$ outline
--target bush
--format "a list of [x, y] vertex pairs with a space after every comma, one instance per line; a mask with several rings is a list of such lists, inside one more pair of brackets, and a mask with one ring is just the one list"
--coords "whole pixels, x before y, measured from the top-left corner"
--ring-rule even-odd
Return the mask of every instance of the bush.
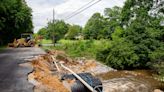
[[164, 82], [164, 47], [163, 49], [164, 46], [161, 46], [161, 47], [157, 49], [153, 52], [149, 54], [149, 58], [150, 56], [152, 63], [151, 61], [152, 65], [151, 63], [151, 68], [157, 72], [158, 74], [159, 75], [155, 77], [160, 81]]
[[107, 46], [110, 46], [110, 41], [104, 40], [97, 40], [99, 41], [95, 40], [61, 40], [57, 43], [61, 45], [57, 46], [54, 47], [57, 49], [58, 49], [66, 51], [66, 54], [67, 52], [70, 56], [75, 57], [81, 57], [94, 58], [96, 57], [96, 53], [109, 47]]
[[101, 51], [98, 53], [97, 54], [97, 59], [101, 61], [102, 61], [109, 66], [110, 66], [117, 69], [129, 69], [133, 67], [138, 67], [138, 66], [137, 62], [139, 58], [138, 57], [135, 53], [133, 44], [131, 43], [127, 43], [129, 42], [124, 41], [124, 39], [122, 39], [118, 41], [113, 41], [112, 43], [112, 47], [109, 48], [105, 50]]
[[160, 62], [160, 63], [153, 64], [153, 68], [158, 74], [159, 75], [155, 76], [156, 79], [160, 81], [164, 82], [164, 62]]
[[[136, 34], [138, 35], [136, 31], [135, 35], [134, 32], [133, 30], [128, 30], [130, 32], [128, 32], [129, 34], [132, 33], [134, 34], [133, 36], [126, 36], [127, 29], [126, 31], [125, 31], [118, 27], [112, 35], [112, 40], [111, 44], [113, 44], [108, 48], [97, 53], [97, 59], [114, 68], [119, 69], [133, 69], [138, 68], [142, 69], [154, 67], [153, 66], [154, 63], [157, 64], [157, 62], [162, 62], [164, 59], [164, 43], [159, 41], [157, 36], [154, 34], [145, 33], [149, 31], [156, 33], [158, 33], [154, 30], [146, 30], [146, 32], [141, 34], [140, 35], [144, 37], [135, 36]], [[159, 68], [156, 70], [159, 72], [161, 72], [163, 70]], [[162, 73], [159, 74], [163, 74], [163, 71]], [[157, 69], [158, 66], [156, 66]]]
[[127, 69], [133, 67], [137, 67], [139, 66], [137, 61], [138, 61], [139, 58], [138, 57], [135, 53], [135, 47], [132, 42], [127, 42], [125, 38], [122, 37], [122, 34], [125, 32], [121, 29], [123, 28], [117, 27], [115, 31], [112, 35], [112, 40], [114, 40], [110, 43], [113, 44], [108, 48], [102, 51], [98, 52], [96, 58], [97, 56], [97, 59], [103, 62], [109, 66], [110, 66], [117, 69]]

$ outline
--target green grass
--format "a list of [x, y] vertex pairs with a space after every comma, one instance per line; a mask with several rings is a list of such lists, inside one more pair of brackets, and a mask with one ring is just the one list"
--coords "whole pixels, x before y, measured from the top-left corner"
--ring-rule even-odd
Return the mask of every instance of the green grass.
[[42, 46], [42, 49], [46, 51], [47, 50], [52, 50], [57, 49], [53, 46]]
[[52, 44], [52, 40], [43, 39], [41, 42], [41, 44]]
[[81, 57], [92, 58], [96, 58], [96, 54], [100, 51], [109, 47], [110, 45], [111, 47], [111, 42], [108, 40], [60, 40], [59, 42], [58, 40], [58, 45], [57, 45], [54, 47], [44, 47], [47, 49], [54, 49], [61, 50], [65, 51], [68, 55], [74, 58], [75, 57]]

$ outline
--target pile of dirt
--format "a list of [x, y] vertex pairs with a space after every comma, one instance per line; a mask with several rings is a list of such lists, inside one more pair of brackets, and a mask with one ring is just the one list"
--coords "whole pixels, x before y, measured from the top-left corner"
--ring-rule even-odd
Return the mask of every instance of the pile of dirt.
[[[97, 70], [101, 65], [93, 60], [87, 60], [83, 61], [79, 60], [74, 60], [69, 57], [62, 51], [61, 51], [53, 50], [55, 51], [51, 51], [44, 55], [39, 55], [41, 56], [36, 57], [32, 60], [31, 64], [33, 67], [33, 72], [29, 74], [28, 78], [29, 82], [33, 83], [35, 86], [35, 92], [70, 92], [70, 84], [71, 86], [74, 82], [74, 80], [69, 80], [61, 81], [61, 79], [62, 75], [66, 74], [70, 74], [71, 73], [67, 71], [60, 66], [60, 63], [64, 63], [63, 64], [68, 67], [72, 70], [77, 73], [89, 72], [95, 74], [94, 72], [98, 71]], [[109, 71], [111, 70], [107, 68], [105, 71]], [[56, 65], [57, 63], [58, 67], [57, 69]], [[58, 70], [59, 67], [59, 72]]]
[[[29, 80], [31, 77], [31, 81], [33, 79], [37, 81], [39, 83], [35, 84], [37, 86], [35, 88], [39, 88], [39, 86], [43, 86], [43, 84], [45, 89], [43, 89], [47, 91], [45, 92], [49, 91], [47, 92], [51, 92], [50, 90], [51, 88], [52, 92], [70, 92], [68, 91], [69, 90], [65, 88], [60, 80], [58, 76], [43, 72], [44, 71], [35, 71], [29, 75]], [[38, 90], [40, 89], [36, 89]]]

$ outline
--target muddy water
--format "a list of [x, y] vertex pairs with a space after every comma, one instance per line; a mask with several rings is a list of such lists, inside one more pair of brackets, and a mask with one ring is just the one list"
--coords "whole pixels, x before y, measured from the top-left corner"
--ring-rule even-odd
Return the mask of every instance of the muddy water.
[[149, 70], [135, 70], [131, 71], [123, 70], [121, 71], [112, 71], [105, 73], [97, 75], [97, 77], [101, 78], [103, 80], [108, 80], [116, 78], [130, 78], [128, 79], [132, 78], [137, 79], [135, 80], [141, 81], [150, 85], [152, 87], [150, 88], [156, 89], [160, 89], [164, 90], [164, 83], [160, 82], [156, 80], [155, 80], [153, 76], [154, 76], [154, 72]]

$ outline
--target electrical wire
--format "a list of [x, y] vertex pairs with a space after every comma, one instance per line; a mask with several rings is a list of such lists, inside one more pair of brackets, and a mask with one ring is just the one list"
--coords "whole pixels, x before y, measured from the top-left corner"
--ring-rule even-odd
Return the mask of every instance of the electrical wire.
[[71, 16], [80, 10], [84, 8], [96, 0], [93, 0], [91, 1], [78, 9], [68, 16], [66, 18], [70, 17]]
[[94, 3], [90, 5], [76, 13], [66, 19], [67, 20], [75, 16], [89, 8], [97, 3], [101, 1], [102, 0], [99, 0]]
[[67, 20], [77, 15], [82, 12], [91, 7], [97, 3], [101, 1], [102, 0], [99, 0], [94, 3], [81, 10], [78, 12], [67, 18], [64, 20]]

